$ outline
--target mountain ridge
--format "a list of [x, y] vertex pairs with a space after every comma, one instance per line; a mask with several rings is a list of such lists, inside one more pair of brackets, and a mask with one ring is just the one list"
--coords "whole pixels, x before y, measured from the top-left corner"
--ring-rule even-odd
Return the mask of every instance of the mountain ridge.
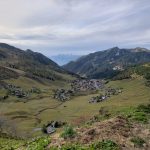
[[82, 76], [85, 76], [89, 78], [105, 78], [109, 77], [119, 71], [124, 69], [128, 66], [145, 63], [150, 61], [150, 52], [148, 49], [142, 48], [136, 47], [138, 48], [127, 49], [123, 48], [121, 49], [117, 47], [114, 47], [103, 51], [99, 51], [94, 53], [89, 54], [85, 56], [81, 57], [76, 61], [72, 61], [69, 63], [63, 66], [63, 68], [70, 71], [78, 74]]
[[25, 71], [28, 76], [38, 76], [38, 77], [47, 79], [54, 80], [62, 79], [64, 75], [74, 75], [72, 74], [71, 74], [67, 71], [66, 71], [62, 68], [56, 63], [47, 57], [42, 54], [37, 52], [33, 52], [33, 51], [29, 49], [25, 50], [22, 50], [13, 46], [9, 45], [5, 43], [0, 43], [0, 66], [5, 67], [3, 68], [8, 67], [7, 69], [9, 68], [16, 69], [20, 70]]

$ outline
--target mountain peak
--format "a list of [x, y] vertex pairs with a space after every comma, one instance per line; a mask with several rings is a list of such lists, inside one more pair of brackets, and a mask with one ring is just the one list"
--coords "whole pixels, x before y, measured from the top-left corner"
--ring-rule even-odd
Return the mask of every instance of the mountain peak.
[[15, 47], [5, 43], [0, 43], [0, 48], [15, 49], [19, 49]]
[[119, 47], [115, 46], [117, 47], [113, 47], [107, 50], [120, 50]]
[[30, 49], [27, 49], [26, 52], [32, 52], [30, 53], [34, 52]]

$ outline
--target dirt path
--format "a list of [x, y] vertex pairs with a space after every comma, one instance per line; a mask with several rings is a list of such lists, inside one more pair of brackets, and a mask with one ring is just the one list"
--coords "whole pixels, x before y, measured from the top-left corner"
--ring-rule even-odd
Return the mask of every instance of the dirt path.
[[40, 114], [45, 111], [49, 109], [53, 109], [57, 108], [63, 104], [63, 102], [61, 102], [61, 103], [55, 106], [51, 107], [44, 108], [40, 110], [35, 114], [34, 115], [35, 119], [36, 119], [38, 124], [41, 123], [41, 119], [39, 117]]
[[49, 109], [54, 109], [62, 105], [63, 103], [62, 101], [61, 103], [53, 107], [50, 107], [44, 108], [38, 111], [34, 116], [38, 116], [39, 115], [44, 111], [48, 110]]

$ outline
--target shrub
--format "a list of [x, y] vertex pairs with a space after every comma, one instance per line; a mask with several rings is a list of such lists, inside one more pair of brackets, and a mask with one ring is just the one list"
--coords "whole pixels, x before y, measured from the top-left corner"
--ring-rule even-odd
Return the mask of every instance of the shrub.
[[150, 72], [148, 72], [145, 74], [145, 78], [148, 80], [150, 80]]
[[132, 117], [133, 120], [143, 123], [147, 123], [148, 121], [148, 119], [145, 113], [143, 112], [135, 112]]
[[61, 135], [61, 137], [63, 137], [65, 139], [69, 138], [73, 138], [76, 134], [76, 133], [73, 128], [72, 126], [66, 126], [64, 129], [64, 130]]
[[145, 142], [142, 138], [138, 137], [133, 137], [131, 140], [132, 143], [134, 143], [134, 146], [137, 147], [143, 147], [143, 145]]
[[62, 150], [89, 150], [89, 149], [80, 145], [76, 144], [72, 144], [68, 145], [64, 145], [61, 149]]
[[127, 115], [127, 116], [131, 121], [135, 120], [133, 121], [137, 121], [141, 123], [148, 123], [148, 122], [150, 118], [150, 104], [146, 104], [148, 105], [139, 105], [139, 106], [135, 108], [130, 110], [130, 111]]
[[146, 86], [149, 87], [150, 87], [150, 80], [147, 80], [145, 83]]
[[103, 140], [103, 141], [95, 143], [94, 143], [90, 146], [90, 150], [119, 150], [119, 146], [114, 142], [110, 140]]
[[150, 104], [146, 105], [140, 105], [137, 107], [137, 111], [143, 112], [146, 113], [150, 113]]
[[27, 150], [43, 150], [47, 147], [50, 142], [50, 141], [49, 137], [41, 137], [39, 138], [38, 138], [34, 140], [31, 142], [27, 143], [28, 147], [27, 145]]
[[45, 133], [47, 133], [47, 127], [44, 123], [42, 127], [42, 132]]
[[[119, 146], [117, 144], [110, 140], [104, 140], [106, 141], [97, 142], [92, 144], [88, 146], [76, 144], [70, 144], [64, 145], [60, 148], [58, 149], [61, 150], [119, 150]], [[50, 149], [52, 150], [59, 150], [55, 147], [54, 147], [52, 148]]]

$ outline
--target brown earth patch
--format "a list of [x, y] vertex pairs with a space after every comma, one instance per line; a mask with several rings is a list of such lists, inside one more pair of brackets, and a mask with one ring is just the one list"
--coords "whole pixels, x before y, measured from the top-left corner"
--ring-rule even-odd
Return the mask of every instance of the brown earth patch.
[[[77, 134], [75, 138], [71, 139], [64, 140], [64, 139], [57, 136], [57, 139], [54, 135], [54, 137], [52, 137], [51, 143], [49, 146], [49, 147], [53, 146], [57, 146], [60, 147], [66, 143], [79, 143], [84, 145], [88, 145], [96, 141], [100, 141], [108, 139], [113, 141], [117, 143], [120, 147], [121, 149], [126, 150], [146, 150], [150, 149], [150, 125], [144, 125], [132, 123], [129, 122], [128, 119], [127, 119], [123, 117], [119, 116], [102, 122], [98, 122], [94, 123], [90, 126], [86, 127], [76, 128], [76, 130]], [[135, 137], [136, 136], [137, 136], [141, 138], [146, 142], [142, 148], [136, 148], [132, 142], [131, 143], [131, 138]]]

